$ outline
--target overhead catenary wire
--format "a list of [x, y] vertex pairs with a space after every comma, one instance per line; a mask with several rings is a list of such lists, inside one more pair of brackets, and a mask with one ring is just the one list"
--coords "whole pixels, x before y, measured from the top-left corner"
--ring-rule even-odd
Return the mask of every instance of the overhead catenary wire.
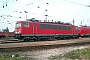
[[[26, 3], [25, 6], [27, 6], [31, 4], [35, 4], [36, 2], [40, 2], [39, 1], [45, 3], [42, 1], [43, 0], [39, 0], [35, 2], [32, 2], [29, 4]], [[87, 5], [86, 5], [74, 2], [66, 0], [63, 1], [66, 1], [77, 4], [85, 6], [89, 6]], [[17, 1], [17, 3], [21, 3], [22, 4], [19, 0], [12, 0], [13, 1]], [[12, 1], [10, 0], [5, 1], [7, 2]], [[44, 2], [47, 4], [50, 4], [48, 2]], [[36, 7], [40, 8], [42, 7], [38, 6]], [[46, 8], [45, 11], [48, 11]]]
[[[42, 0], [37, 0], [39, 1], [32, 2], [28, 4], [24, 4], [24, 6], [22, 7], [28, 6], [32, 4], [32, 5]], [[12, 12], [17, 12], [22, 13], [24, 11], [20, 11], [16, 10], [18, 11], [14, 11]], [[47, 11], [49, 10], [45, 8], [43, 11]], [[39, 6], [37, 6], [37, 8], [42, 8]], [[50, 4], [48, 2], [44, 4]], [[21, 6], [19, 9], [22, 8]], [[36, 15], [35, 12], [34, 15]]]
[[79, 3], [66, 0], [63, 1], [65, 1], [76, 4], [84, 6], [90, 7], [90, 5], [86, 5]]
[[[2, 14], [0, 17], [2, 17], [3, 18], [5, 15]], [[10, 2], [10, 0], [7, 0], [6, 3]], [[3, 3], [3, 9], [5, 7]], [[12, 0], [12, 3], [14, 0]], [[7, 4], [6, 5], [7, 6]], [[18, 1], [18, 0], [17, 0]], [[6, 9], [5, 9], [6, 10]], [[3, 16], [3, 17], [2, 16]]]
[[[3, 4], [3, 8], [7, 7], [8, 6], [8, 2], [10, 2], [10, 0], [8, 0], [4, 3]], [[15, 0], [11, 1], [14, 2], [14, 1]]]
[[[30, 4], [25, 4], [25, 6], [30, 5], [38, 2], [42, 0], [38, 0], [39, 1], [31, 2]], [[18, 1], [18, 3], [23, 4], [20, 1], [16, 0], [16, 1]], [[40, 6], [37, 6], [37, 8], [42, 8]], [[8, 0], [6, 1], [8, 3], [9, 1], [11, 1], [11, 0]], [[44, 9], [45, 11], [49, 11], [47, 9]], [[44, 4], [49, 4], [48, 2]], [[12, 1], [15, 1], [15, 0], [12, 0]], [[20, 8], [22, 8], [20, 7]], [[14, 11], [14, 12], [16, 12]], [[44, 3], [44, 2], [43, 2]], [[23, 7], [24, 7], [24, 6]], [[18, 9], [17, 9], [18, 10]], [[18, 11], [17, 12], [18, 12]]]

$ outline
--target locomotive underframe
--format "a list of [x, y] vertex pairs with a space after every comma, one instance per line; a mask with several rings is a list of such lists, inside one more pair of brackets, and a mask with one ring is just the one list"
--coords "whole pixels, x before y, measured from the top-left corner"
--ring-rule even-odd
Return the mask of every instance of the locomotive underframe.
[[81, 36], [82, 38], [86, 37], [90, 37], [90, 34], [82, 34]]
[[23, 35], [24, 34], [16, 34], [15, 37], [17, 39], [20, 41], [20, 40], [27, 41], [31, 41], [32, 40], [37, 41], [50, 40], [56, 39], [60, 40], [73, 39], [79, 38], [79, 35], [77, 34], [73, 34], [75, 35], [71, 34], [73, 35], [63, 35], [61, 34], [57, 35], [53, 34], [52, 36], [52, 34], [48, 35], [44, 34], [34, 34], [36, 35], [30, 34], [31, 35], [27, 34]]

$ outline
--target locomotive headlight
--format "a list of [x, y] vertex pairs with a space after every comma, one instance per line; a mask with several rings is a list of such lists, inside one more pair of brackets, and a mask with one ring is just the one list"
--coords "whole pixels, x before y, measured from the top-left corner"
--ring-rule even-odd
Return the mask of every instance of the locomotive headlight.
[[20, 34], [20, 32], [16, 32], [19, 34]]
[[16, 30], [15, 33], [16, 34], [17, 34]]
[[16, 31], [15, 34], [19, 34], [21, 33]]

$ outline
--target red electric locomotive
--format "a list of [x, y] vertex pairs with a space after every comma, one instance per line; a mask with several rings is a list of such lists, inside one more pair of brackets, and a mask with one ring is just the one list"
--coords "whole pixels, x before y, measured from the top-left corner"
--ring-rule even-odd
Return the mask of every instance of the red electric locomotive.
[[79, 33], [80, 37], [90, 37], [90, 26], [83, 26], [79, 27]]
[[32, 19], [30, 19], [27, 21], [19, 21], [16, 23], [15, 34], [15, 38], [19, 40], [22, 40], [26, 41], [34, 39], [32, 40], [37, 40], [52, 39], [63, 39], [78, 38], [79, 36], [77, 28], [79, 27], [70, 24], [68, 23], [54, 22], [40, 22], [39, 20], [35, 20], [33, 17]]

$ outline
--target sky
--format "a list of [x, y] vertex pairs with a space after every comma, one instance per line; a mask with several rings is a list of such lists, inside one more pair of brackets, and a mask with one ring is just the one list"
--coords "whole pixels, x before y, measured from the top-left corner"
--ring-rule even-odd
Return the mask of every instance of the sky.
[[[90, 26], [90, 7], [88, 7], [90, 4], [90, 0], [0, 0], [0, 28], [1, 30], [6, 28], [7, 27], [9, 28], [10, 32], [14, 31], [15, 29], [15, 24], [17, 21], [21, 21], [26, 19], [26, 13], [27, 15], [27, 19], [35, 18], [35, 19], [43, 21], [45, 20], [45, 16], [43, 16], [47, 14], [48, 15], [47, 19], [50, 21], [52, 21], [52, 19], [55, 21], [59, 21], [72, 23], [72, 22], [74, 18], [75, 24], [76, 26], [80, 26], [82, 21], [82, 25], [86, 25]], [[23, 12], [25, 11], [29, 12], [27, 13]], [[46, 9], [47, 11], [44, 10]], [[4, 5], [4, 9], [3, 7]], [[22, 18], [19, 18], [20, 17]]]

